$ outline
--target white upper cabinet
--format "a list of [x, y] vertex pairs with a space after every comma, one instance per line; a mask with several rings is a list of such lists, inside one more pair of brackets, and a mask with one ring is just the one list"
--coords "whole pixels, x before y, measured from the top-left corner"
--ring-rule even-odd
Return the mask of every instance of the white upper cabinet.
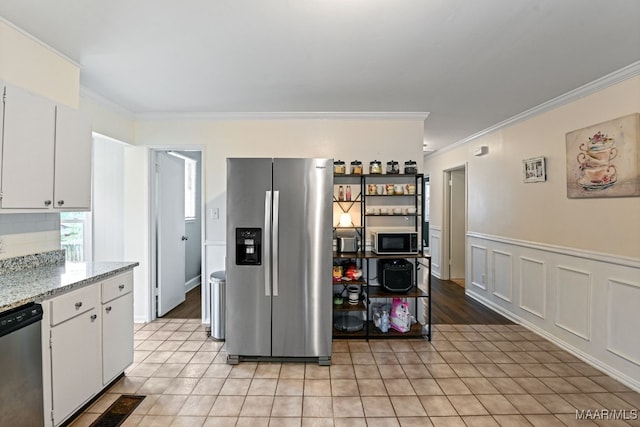
[[1, 199], [0, 208], [14, 210], [38, 210], [42, 209], [89, 210], [91, 191], [91, 151], [92, 143], [90, 122], [78, 111], [58, 105], [47, 99], [10, 85], [4, 85], [5, 92], [4, 103], [4, 133], [2, 143]]
[[62, 106], [56, 106], [55, 146], [54, 208], [69, 209], [89, 209], [91, 201], [91, 159], [92, 149], [91, 126], [88, 120], [78, 111]]
[[16, 87], [5, 85], [3, 153], [2, 160], [2, 196], [1, 207], [5, 209], [49, 209], [52, 204], [54, 166], [53, 162], [54, 154], [55, 107], [53, 102]]

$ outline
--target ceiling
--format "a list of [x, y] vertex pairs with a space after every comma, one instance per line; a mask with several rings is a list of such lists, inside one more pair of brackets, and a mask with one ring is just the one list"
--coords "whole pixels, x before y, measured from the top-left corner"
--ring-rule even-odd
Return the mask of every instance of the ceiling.
[[430, 112], [425, 122], [425, 141], [432, 150], [446, 146], [639, 60], [640, 56], [640, 0], [197, 0], [1, 0], [0, 16], [77, 62], [81, 67], [81, 86], [137, 114], [170, 113]]

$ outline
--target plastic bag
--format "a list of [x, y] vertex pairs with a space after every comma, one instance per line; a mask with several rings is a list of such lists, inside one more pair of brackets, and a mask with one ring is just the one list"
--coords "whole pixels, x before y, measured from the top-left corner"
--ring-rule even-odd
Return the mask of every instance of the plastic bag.
[[409, 311], [409, 305], [407, 302], [403, 302], [401, 298], [393, 298], [390, 317], [390, 327], [399, 332], [404, 333], [409, 331], [411, 327], [411, 315]]

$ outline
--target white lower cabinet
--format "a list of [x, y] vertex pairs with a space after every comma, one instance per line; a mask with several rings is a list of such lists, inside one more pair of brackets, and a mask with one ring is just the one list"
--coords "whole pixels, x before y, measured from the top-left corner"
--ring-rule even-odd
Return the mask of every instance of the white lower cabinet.
[[133, 288], [132, 273], [128, 273], [109, 280], [102, 283], [102, 347], [103, 351], [102, 370], [102, 382], [105, 386], [124, 371], [133, 361]]
[[100, 318], [98, 306], [98, 288], [94, 286], [89, 286], [67, 294], [50, 301], [51, 315], [50, 343], [51, 371], [51, 386], [52, 416], [54, 425], [58, 425], [78, 409], [101, 389], [102, 384], [101, 371], [101, 359]]
[[100, 281], [43, 302], [44, 315], [43, 330], [43, 374], [45, 409], [45, 427], [58, 426], [65, 421], [124, 371], [133, 362], [133, 271], [128, 272]]

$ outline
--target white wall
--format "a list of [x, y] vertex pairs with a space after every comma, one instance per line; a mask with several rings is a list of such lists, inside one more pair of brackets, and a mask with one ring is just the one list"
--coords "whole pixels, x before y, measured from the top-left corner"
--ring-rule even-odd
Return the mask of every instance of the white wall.
[[125, 187], [124, 176], [124, 153], [125, 147], [122, 143], [94, 134], [93, 153], [93, 191], [92, 195], [93, 249], [93, 261], [119, 261], [124, 260], [124, 191]]
[[[568, 199], [566, 195], [566, 154], [565, 133], [640, 111], [640, 77], [636, 76], [507, 127], [495, 131], [454, 149], [426, 157], [425, 168], [431, 179], [431, 245], [435, 275], [439, 273], [445, 264], [440, 258], [442, 243], [444, 170], [468, 162], [467, 293], [553, 340], [637, 389], [640, 389], [640, 317], [637, 313], [640, 299], [640, 198]], [[523, 184], [522, 160], [543, 155], [547, 161], [547, 182]], [[471, 154], [481, 145], [489, 146], [489, 155], [476, 157]]]

